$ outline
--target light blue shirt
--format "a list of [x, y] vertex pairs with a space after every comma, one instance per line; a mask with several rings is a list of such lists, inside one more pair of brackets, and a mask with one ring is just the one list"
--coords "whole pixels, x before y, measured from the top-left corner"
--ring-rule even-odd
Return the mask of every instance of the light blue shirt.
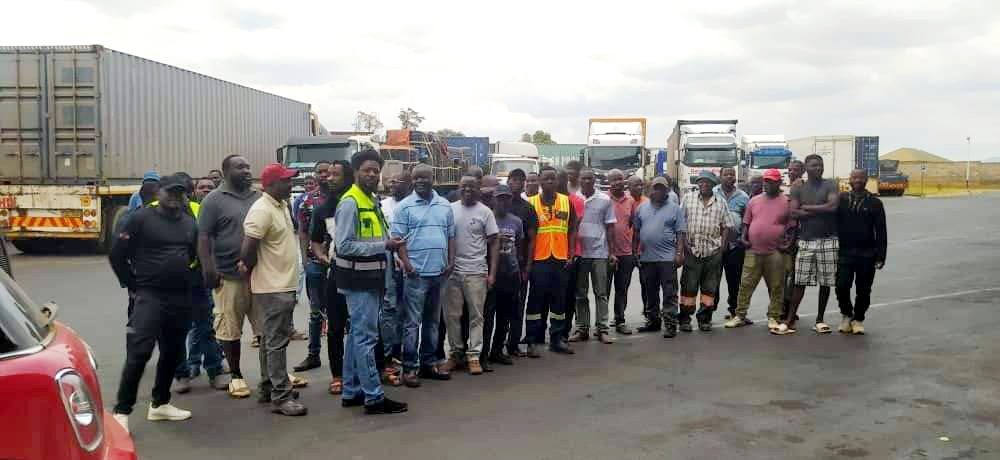
[[640, 262], [673, 262], [676, 252], [678, 235], [686, 232], [687, 226], [683, 210], [677, 205], [669, 201], [660, 207], [655, 207], [650, 200], [646, 200], [637, 209], [633, 218], [633, 226], [638, 235], [641, 245]]
[[729, 197], [727, 197], [721, 185], [717, 185], [713, 188], [713, 192], [726, 202], [730, 214], [735, 225], [731, 230], [734, 234], [733, 240], [730, 244], [730, 249], [734, 248], [742, 235], [742, 227], [743, 217], [750, 198], [748, 194], [739, 188], [735, 188], [733, 194]]
[[403, 238], [406, 242], [406, 251], [415, 270], [420, 276], [428, 277], [440, 275], [448, 265], [448, 242], [456, 236], [454, 216], [450, 203], [434, 191], [429, 201], [422, 198], [414, 191], [399, 203], [391, 224], [391, 235]]

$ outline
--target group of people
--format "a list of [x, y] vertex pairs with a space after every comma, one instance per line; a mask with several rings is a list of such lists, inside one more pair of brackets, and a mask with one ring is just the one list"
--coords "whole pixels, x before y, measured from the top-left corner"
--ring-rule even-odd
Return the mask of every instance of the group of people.
[[110, 258], [117, 277], [130, 292], [127, 355], [113, 414], [126, 428], [144, 366], [158, 343], [160, 354], [148, 420], [185, 420], [192, 413], [169, 404], [174, 377], [191, 379], [204, 367], [212, 385], [239, 399], [252, 395], [239, 365], [244, 318], [260, 342], [259, 402], [271, 404], [273, 412], [293, 416], [308, 413], [294, 389], [307, 381], [288, 372], [286, 347], [292, 338], [291, 318], [304, 282], [310, 308], [307, 357], [292, 369], [299, 373], [321, 367], [322, 336], [326, 335], [331, 394], [339, 395], [344, 407], [363, 407], [367, 414], [405, 413], [408, 406], [385, 396], [383, 385], [419, 387], [422, 380], [446, 381], [458, 370], [478, 375], [521, 358], [540, 358], [544, 349], [560, 354], [574, 354], [573, 343], [591, 340], [613, 345], [617, 335], [634, 334], [624, 319], [633, 272], [638, 268], [645, 322], [637, 331], [673, 337], [680, 331], [711, 331], [723, 278], [728, 286], [726, 328], [753, 324], [747, 315], [752, 293], [763, 277], [769, 294], [768, 331], [779, 336], [796, 332], [797, 311], [807, 286], [821, 286], [815, 332], [832, 332], [823, 319], [831, 287], [835, 287], [843, 319], [839, 332], [861, 334], [876, 268], [883, 268], [886, 256], [885, 214], [879, 199], [865, 190], [865, 171], [852, 172], [849, 192], [839, 193], [836, 184], [823, 178], [823, 159], [813, 154], [789, 166], [787, 196], [780, 171], [769, 170], [751, 184], [750, 194], [738, 189], [733, 168], [699, 174], [696, 190], [681, 194], [668, 176], [646, 180], [613, 169], [606, 174], [608, 193], [598, 190], [596, 172], [572, 161], [560, 169], [545, 165], [538, 172], [510, 171], [505, 185], [475, 166], [462, 177], [458, 189], [447, 197], [436, 193], [433, 168], [420, 164], [387, 179], [388, 196], [378, 199], [383, 160], [376, 151], [365, 150], [346, 161], [318, 162], [306, 193], [291, 205], [292, 178], [299, 172], [274, 163], [260, 171], [261, 191], [253, 189], [251, 165], [239, 154], [224, 158], [218, 183], [211, 176], [194, 181], [183, 172], [157, 179], [154, 197], [144, 183], [137, 208], [125, 216]]

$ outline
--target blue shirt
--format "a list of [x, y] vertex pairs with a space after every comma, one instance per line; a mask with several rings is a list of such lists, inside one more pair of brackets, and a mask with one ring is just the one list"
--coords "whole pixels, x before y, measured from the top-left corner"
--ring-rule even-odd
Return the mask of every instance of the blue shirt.
[[633, 225], [636, 232], [638, 232], [641, 245], [641, 252], [639, 256], [639, 262], [673, 262], [677, 247], [677, 239], [679, 234], [686, 232], [686, 220], [683, 210], [676, 204], [668, 201], [662, 206], [657, 208], [650, 200], [646, 200], [637, 209], [633, 218]]
[[135, 191], [130, 197], [128, 205], [128, 210], [133, 211], [142, 207], [142, 199], [138, 191]]
[[744, 215], [750, 198], [748, 194], [739, 188], [735, 188], [733, 193], [728, 199], [721, 185], [716, 185], [712, 191], [726, 202], [733, 221], [736, 225], [731, 230], [733, 233], [733, 239], [729, 246], [731, 249], [738, 245], [739, 240], [742, 235], [742, 224]]
[[391, 226], [391, 235], [405, 239], [407, 254], [417, 274], [427, 277], [440, 275], [448, 265], [448, 241], [455, 237], [456, 231], [453, 212], [449, 201], [434, 192], [430, 200], [423, 199], [414, 191], [398, 204]]

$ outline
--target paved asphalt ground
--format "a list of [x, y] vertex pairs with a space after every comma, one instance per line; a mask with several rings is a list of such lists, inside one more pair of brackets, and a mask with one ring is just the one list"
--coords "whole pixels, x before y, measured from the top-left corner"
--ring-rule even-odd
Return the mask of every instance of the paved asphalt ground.
[[[344, 409], [325, 390], [330, 377], [326, 367], [305, 374], [313, 383], [301, 393], [310, 410], [308, 417], [291, 419], [274, 415], [251, 399], [237, 401], [207, 388], [204, 378], [195, 382], [194, 392], [174, 398], [176, 405], [195, 411], [189, 422], [155, 424], [143, 420], [155, 362], [150, 362], [131, 422], [140, 457], [146, 459], [655, 459], [1000, 459], [1000, 301], [1000, 194], [946, 199], [886, 199], [890, 240], [887, 268], [878, 273], [865, 336], [817, 335], [809, 330], [816, 310], [815, 289], [811, 290], [802, 306], [803, 324], [795, 336], [769, 336], [762, 321], [752, 327], [682, 335], [669, 341], [656, 335], [630, 336], [611, 346], [592, 342], [576, 346], [578, 353], [570, 357], [547, 355], [541, 360], [523, 360], [485, 376], [456, 375], [450, 383], [426, 382], [421, 389], [389, 389], [387, 395], [411, 403], [408, 415], [365, 417], [360, 409]], [[97, 351], [105, 403], [112, 405], [124, 354], [125, 294], [114, 281], [105, 258], [93, 256], [13, 257], [17, 278], [37, 301], [55, 300], [61, 305], [60, 318], [81, 333]], [[257, 383], [256, 353], [245, 339], [244, 373]], [[762, 283], [755, 294], [750, 316], [762, 319], [767, 297]], [[629, 318], [634, 327], [640, 324], [637, 280], [630, 294]], [[305, 342], [294, 342], [289, 351], [290, 364], [305, 356]], [[826, 321], [836, 327], [840, 317], [833, 298]], [[304, 329], [308, 307], [300, 305], [295, 324]]]

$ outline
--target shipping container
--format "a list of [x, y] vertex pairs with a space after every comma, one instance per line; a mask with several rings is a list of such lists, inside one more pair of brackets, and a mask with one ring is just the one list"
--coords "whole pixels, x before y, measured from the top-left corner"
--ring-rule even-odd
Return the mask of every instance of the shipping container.
[[869, 179], [869, 190], [877, 191], [878, 165], [878, 148], [879, 136], [873, 136], [834, 135], [835, 136], [813, 136], [791, 140], [788, 143], [794, 157], [801, 160], [811, 154], [818, 154], [824, 159], [824, 178], [835, 179], [840, 185], [841, 189], [846, 189], [847, 180], [852, 170], [856, 168], [865, 169]]
[[164, 173], [186, 171], [197, 177], [220, 167], [222, 158], [235, 152], [247, 156], [256, 171], [275, 160], [275, 150], [293, 136], [311, 135], [310, 105], [300, 102], [99, 46], [69, 46], [65, 47], [0, 47], [0, 179], [22, 183], [57, 183], [132, 182], [141, 179], [143, 171], [154, 169]]
[[855, 141], [856, 161], [857, 167], [865, 170], [868, 177], [879, 177], [879, 136], [858, 136]]
[[490, 145], [489, 137], [446, 137], [447, 146], [458, 148], [468, 148], [466, 160], [467, 159], [470, 165], [475, 165], [480, 167], [484, 167], [489, 163]]

